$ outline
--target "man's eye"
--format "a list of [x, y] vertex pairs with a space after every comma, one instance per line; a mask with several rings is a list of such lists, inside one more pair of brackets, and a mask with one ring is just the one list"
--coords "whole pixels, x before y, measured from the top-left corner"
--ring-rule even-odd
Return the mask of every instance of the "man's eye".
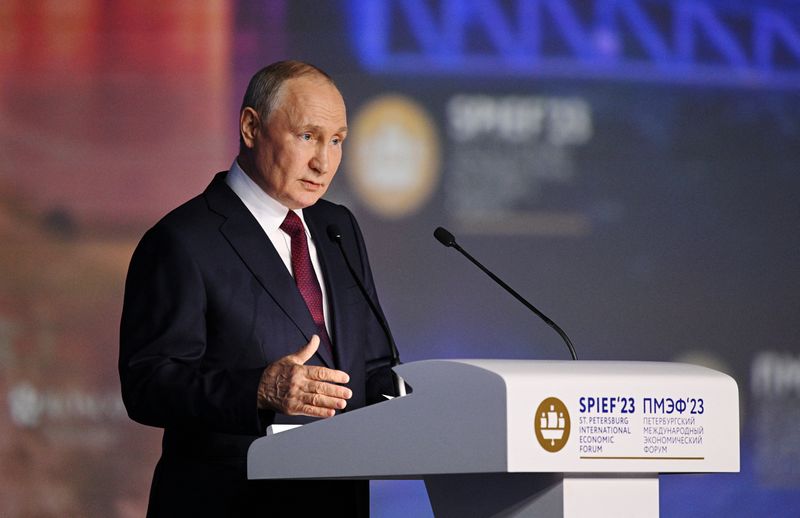
[[343, 139], [337, 138], [332, 139], [332, 143], [337, 146], [341, 144], [342, 140]]
[[312, 140], [313, 136], [309, 133], [304, 133], [300, 136], [303, 140], [308, 141]]

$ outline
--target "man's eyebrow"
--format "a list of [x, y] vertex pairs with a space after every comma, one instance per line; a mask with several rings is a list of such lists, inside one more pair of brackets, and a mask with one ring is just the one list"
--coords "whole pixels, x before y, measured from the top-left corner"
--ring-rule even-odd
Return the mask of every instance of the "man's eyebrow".
[[[318, 132], [324, 129], [323, 127], [315, 124], [307, 124], [300, 127], [304, 130], [312, 130]], [[347, 126], [342, 126], [334, 132], [337, 133], [345, 133], [349, 130]]]

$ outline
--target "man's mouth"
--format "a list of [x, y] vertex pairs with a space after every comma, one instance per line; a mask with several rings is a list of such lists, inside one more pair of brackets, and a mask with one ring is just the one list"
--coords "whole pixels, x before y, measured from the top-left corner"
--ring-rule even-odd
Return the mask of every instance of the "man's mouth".
[[318, 183], [310, 180], [303, 179], [301, 182], [305, 188], [312, 190], [316, 190], [322, 188], [324, 184]]

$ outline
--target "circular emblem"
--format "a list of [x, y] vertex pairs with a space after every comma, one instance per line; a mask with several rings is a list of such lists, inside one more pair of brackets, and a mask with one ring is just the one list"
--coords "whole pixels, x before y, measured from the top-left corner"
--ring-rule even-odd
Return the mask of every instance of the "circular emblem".
[[439, 141], [433, 120], [421, 106], [409, 98], [397, 95], [389, 95], [376, 98], [361, 108], [351, 128], [348, 177], [355, 192], [363, 203], [376, 213], [389, 218], [400, 218], [416, 211], [430, 198], [437, 184], [440, 163]]
[[554, 397], [549, 397], [540, 403], [536, 411], [534, 422], [534, 426], [536, 437], [540, 445], [548, 452], [558, 452], [565, 446], [568, 440], [570, 432], [570, 419], [568, 410], [562, 401]]

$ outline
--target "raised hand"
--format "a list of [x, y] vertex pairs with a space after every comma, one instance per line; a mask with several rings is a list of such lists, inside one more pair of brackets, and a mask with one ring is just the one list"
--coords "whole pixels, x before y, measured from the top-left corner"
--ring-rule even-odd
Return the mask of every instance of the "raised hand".
[[288, 415], [303, 415], [315, 417], [332, 417], [336, 410], [344, 409], [348, 400], [352, 395], [352, 391], [346, 387], [338, 385], [349, 381], [349, 375], [342, 371], [304, 364], [316, 353], [320, 343], [319, 337], [315, 334], [309, 342], [294, 353], [286, 356], [269, 365], [262, 374], [258, 390], [258, 407], [262, 409], [266, 408]]

